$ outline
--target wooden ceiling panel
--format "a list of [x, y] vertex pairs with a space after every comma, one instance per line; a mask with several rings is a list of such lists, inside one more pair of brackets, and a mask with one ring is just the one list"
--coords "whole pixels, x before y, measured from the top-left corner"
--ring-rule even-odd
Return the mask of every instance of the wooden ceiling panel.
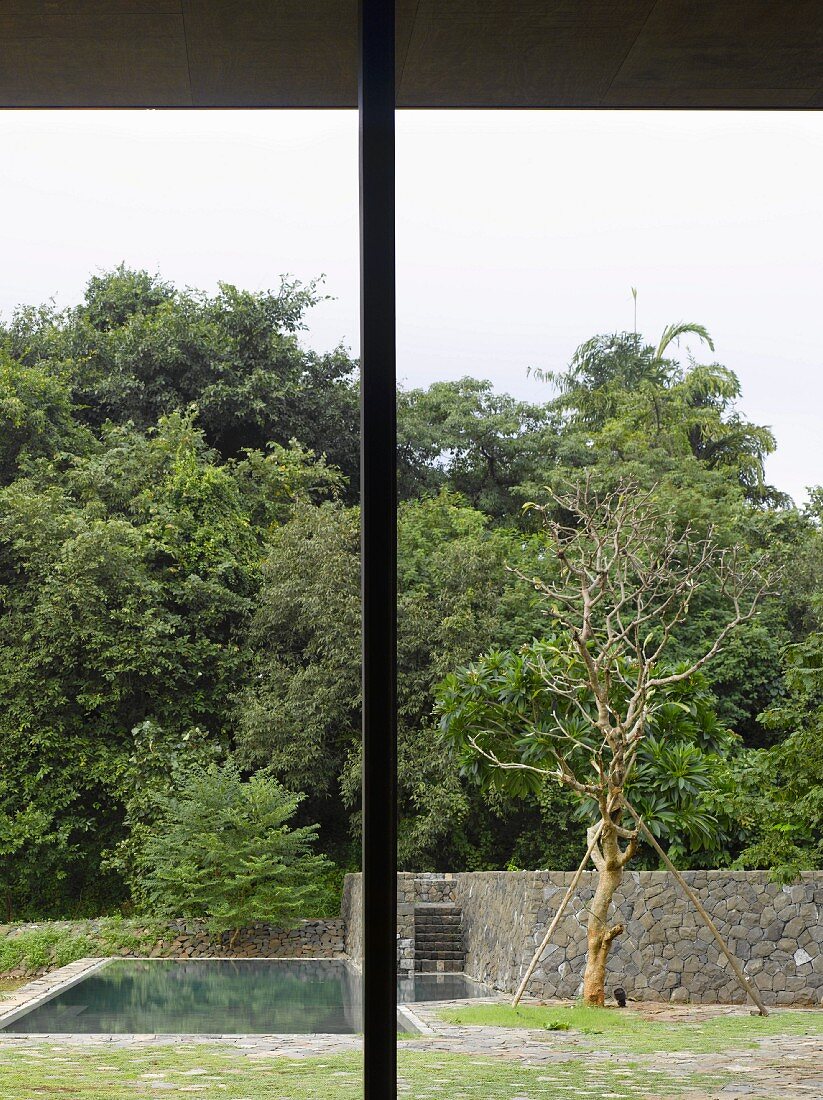
[[660, 98], [660, 104], [751, 106], [804, 106], [823, 84], [823, 3], [819, 0], [798, 0], [789, 4], [767, 0], [726, 0], [721, 4], [691, 0], [658, 0], [609, 90], [605, 102], [610, 105], [645, 105], [651, 92]]
[[668, 43], [689, 48], [700, 48], [715, 44], [744, 45], [752, 51], [752, 57], [763, 55], [771, 48], [790, 46], [801, 49], [813, 50], [823, 46], [823, 22], [819, 0], [723, 0], [722, 4], [711, 0], [656, 0], [636, 44], [637, 51], [643, 51], [652, 43]]
[[205, 106], [248, 106], [339, 107], [357, 104], [357, 0], [250, 0], [241, 4], [228, 0], [184, 0], [183, 6], [194, 104]]
[[[241, 6], [228, 0], [183, 0], [192, 82], [192, 95], [195, 105], [354, 107], [357, 102], [357, 0], [287, 0], [275, 3], [270, 0], [254, 0]], [[397, 67], [399, 83], [406, 61], [419, 0], [397, 0]]]
[[[535, 0], [397, 0], [398, 105], [405, 107], [823, 107], [823, 0]], [[352, 107], [356, 105], [356, 0], [0, 0], [0, 106], [169, 106]]]
[[398, 98], [399, 106], [478, 107], [504, 103], [510, 106], [533, 106], [536, 89], [540, 87], [543, 106], [592, 106], [598, 104], [653, 8], [654, 0], [593, 0], [589, 3], [524, 0], [452, 0], [444, 4], [437, 0], [421, 0]]
[[166, 14], [179, 15], [181, 11], [181, 0], [0, 0], [0, 28], [4, 28], [6, 19], [57, 17], [66, 25], [78, 21], [121, 16], [159, 15]]
[[[763, 87], [752, 89], [731, 88], [727, 85], [719, 87], [706, 83], [698, 87], [681, 87], [661, 90], [654, 96], [653, 109], [686, 109], [767, 110], [771, 109], [800, 110], [815, 106], [814, 100], [815, 90], [808, 88]], [[649, 109], [648, 89], [637, 88], [629, 90], [622, 88], [613, 89], [601, 100], [600, 107], [618, 109]]]
[[35, 106], [156, 106], [191, 105], [183, 23], [178, 3], [98, 3], [41, 4], [0, 4], [0, 104], [16, 107]]

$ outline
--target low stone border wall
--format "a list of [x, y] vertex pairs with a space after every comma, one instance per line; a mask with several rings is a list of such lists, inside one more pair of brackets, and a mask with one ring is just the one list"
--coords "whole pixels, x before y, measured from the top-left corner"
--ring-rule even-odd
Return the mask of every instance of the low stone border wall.
[[[168, 934], [149, 953], [149, 957], [188, 957], [192, 958], [227, 957], [267, 957], [271, 958], [338, 957], [345, 953], [345, 922], [340, 918], [321, 920], [303, 921], [294, 928], [286, 930], [261, 923], [240, 931], [232, 947], [230, 932], [214, 937], [202, 925], [180, 922], [171, 923]], [[122, 950], [121, 955], [134, 957], [138, 953]]]
[[[457, 875], [402, 872], [397, 874], [397, 925], [398, 933], [397, 956], [398, 973], [407, 974], [414, 971], [415, 929], [414, 913], [415, 905], [424, 902], [440, 902], [453, 901]], [[349, 874], [345, 876], [341, 908], [341, 914], [345, 927], [345, 950], [350, 960], [359, 968], [362, 958], [362, 899], [361, 878], [360, 874]]]
[[[768, 872], [692, 871], [683, 875], [714, 919], [719, 930], [768, 1004], [823, 1004], [823, 872], [805, 872], [796, 884], [784, 886], [770, 882]], [[607, 990], [621, 984], [630, 997], [646, 1000], [709, 1003], [741, 1003], [746, 999], [703, 922], [668, 872], [628, 872], [615, 899], [615, 919], [624, 922], [626, 932], [616, 940], [608, 965]], [[409, 969], [414, 949], [414, 904], [425, 901], [447, 901], [462, 906], [467, 974], [506, 992], [514, 992], [572, 877], [571, 872], [465, 872], [453, 875], [398, 875], [399, 932], [398, 961], [401, 970]], [[572, 998], [580, 995], [585, 962], [587, 907], [594, 891], [594, 872], [584, 874], [574, 899], [532, 977], [527, 993], [538, 998]], [[343, 914], [348, 923], [347, 950], [352, 959], [360, 957], [360, 876], [346, 876]]]
[[[170, 958], [250, 958], [257, 957], [290, 958], [335, 958], [345, 955], [345, 921], [340, 918], [319, 920], [306, 920], [289, 930], [261, 923], [242, 930], [232, 946], [230, 932], [212, 936], [201, 921], [171, 921], [158, 939], [154, 930], [133, 921], [123, 925], [128, 938], [140, 941], [140, 946], [126, 946], [119, 948], [103, 938], [100, 921], [61, 921], [0, 925], [0, 937], [15, 937], [38, 931], [57, 930], [72, 935], [86, 937], [93, 953], [99, 941], [99, 956]], [[38, 971], [19, 969], [8, 972], [14, 977], [49, 971], [48, 966]]]

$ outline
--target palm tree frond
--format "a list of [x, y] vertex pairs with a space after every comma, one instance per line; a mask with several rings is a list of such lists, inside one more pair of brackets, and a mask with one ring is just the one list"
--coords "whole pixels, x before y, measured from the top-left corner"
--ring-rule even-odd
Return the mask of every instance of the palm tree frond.
[[678, 341], [683, 335], [695, 335], [708, 346], [711, 351], [715, 350], [713, 341], [705, 326], [691, 322], [679, 322], [667, 326], [663, 332], [655, 355], [655, 359], [661, 359], [672, 342]]

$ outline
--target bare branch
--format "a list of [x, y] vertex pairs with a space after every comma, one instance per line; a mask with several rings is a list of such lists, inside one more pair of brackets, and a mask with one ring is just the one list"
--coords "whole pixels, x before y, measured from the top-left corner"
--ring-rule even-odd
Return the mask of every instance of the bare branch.
[[565, 764], [561, 757], [557, 756], [558, 766], [556, 770], [545, 768], [540, 768], [517, 761], [503, 761], [494, 753], [486, 749], [478, 743], [475, 737], [468, 736], [469, 742], [478, 754], [502, 770], [519, 770], [537, 774], [545, 778], [553, 778], [571, 787], [579, 793], [594, 797], [598, 796], [599, 788], [593, 785], [587, 785], [579, 782]]
[[[719, 546], [712, 527], [698, 537], [690, 524], [678, 529], [675, 516], [657, 502], [657, 485], [645, 490], [624, 484], [611, 492], [599, 493], [590, 472], [569, 493], [548, 489], [549, 503], [536, 507], [555, 553], [555, 569], [546, 577], [531, 577], [519, 569], [512, 570], [538, 592], [558, 637], [565, 636], [577, 661], [551, 663], [540, 656], [536, 668], [554, 702], [550, 709], [556, 737], [583, 754], [573, 758], [575, 783], [569, 782], [570, 764], [564, 760], [562, 783], [598, 791], [598, 801], [621, 792], [633, 770], [649, 718], [665, 701], [667, 688], [691, 678], [716, 656], [734, 629], [753, 618], [771, 582], [764, 560], [748, 562], [738, 549]], [[715, 584], [727, 602], [729, 615], [704, 653], [686, 667], [671, 671], [659, 668], [682, 623], [688, 618], [696, 594], [707, 581]], [[600, 748], [596, 750], [564, 720], [564, 710], [587, 723]], [[631, 846], [637, 841], [631, 834], [620, 834]]]

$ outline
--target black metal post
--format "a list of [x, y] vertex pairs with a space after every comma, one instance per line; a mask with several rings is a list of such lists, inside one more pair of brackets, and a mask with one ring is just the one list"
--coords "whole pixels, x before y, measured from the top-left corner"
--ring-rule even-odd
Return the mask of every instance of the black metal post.
[[361, 326], [361, 486], [363, 742], [363, 810], [364, 1100], [388, 1100], [396, 1097], [397, 1044], [396, 1003], [396, 379], [395, 322], [395, 119], [394, 0], [360, 0], [360, 59], [359, 82]]

